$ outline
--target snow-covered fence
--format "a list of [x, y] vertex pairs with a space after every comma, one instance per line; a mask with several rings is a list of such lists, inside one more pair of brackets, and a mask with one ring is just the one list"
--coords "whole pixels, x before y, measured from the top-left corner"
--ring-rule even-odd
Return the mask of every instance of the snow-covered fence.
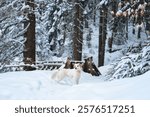
[[49, 70], [47, 69], [51, 70], [60, 68], [63, 64], [64, 66], [64, 62], [62, 61], [52, 61], [48, 62], [38, 62], [37, 65], [38, 68], [36, 69], [45, 70]]
[[26, 69], [24, 68], [30, 67], [31, 70], [36, 70], [34, 69], [39, 70], [51, 70], [60, 68], [63, 64], [64, 66], [64, 62], [62, 61], [52, 61], [46, 62], [40, 61], [42, 62], [38, 62], [34, 65], [25, 64], [15, 65], [6, 65], [2, 67], [1, 66], [0, 73], [2, 72], [15, 71], [23, 71]]
[[75, 68], [73, 66], [73, 64], [80, 63], [78, 64], [82, 64], [83, 70], [85, 72], [89, 73], [94, 76], [98, 76], [101, 75], [100, 71], [98, 69], [95, 64], [94, 65], [93, 59], [92, 57], [86, 58], [85, 61], [75, 61], [71, 60], [68, 56], [66, 63], [65, 63], [62, 61], [55, 61], [43, 62], [45, 61], [38, 62], [34, 65], [27, 64], [13, 65], [6, 65], [2, 67], [1, 65], [0, 69], [0, 73], [14, 71], [20, 71], [35, 70], [49, 70], [60, 69], [58, 68], [62, 67], [66, 69], [71, 69]]

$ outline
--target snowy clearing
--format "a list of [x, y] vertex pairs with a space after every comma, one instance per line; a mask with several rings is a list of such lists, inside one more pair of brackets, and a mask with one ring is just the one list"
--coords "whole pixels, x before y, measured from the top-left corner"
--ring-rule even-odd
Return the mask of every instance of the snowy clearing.
[[[41, 99], [48, 100], [84, 100], [105, 100], [110, 99], [114, 100], [131, 99], [139, 99], [141, 100], [150, 99], [150, 93], [148, 93], [150, 89], [150, 71], [149, 71], [144, 74], [140, 76], [130, 78], [120, 79], [121, 80], [106, 81], [104, 76], [97, 77], [94, 77], [89, 74], [82, 72], [82, 73], [79, 85], [71, 85], [68, 79], [65, 80], [60, 83], [58, 83], [50, 79], [52, 74], [55, 71], [33, 71], [27, 72], [23, 71], [25, 72], [14, 72], [4, 73], [0, 74], [0, 99], [18, 99], [37, 100]], [[105, 67], [103, 70], [103, 75], [104, 75], [104, 71]]]

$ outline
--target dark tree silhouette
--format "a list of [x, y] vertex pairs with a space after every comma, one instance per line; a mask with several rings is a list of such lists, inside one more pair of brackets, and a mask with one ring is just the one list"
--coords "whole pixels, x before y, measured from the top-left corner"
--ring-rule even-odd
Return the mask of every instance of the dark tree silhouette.
[[74, 19], [74, 30], [73, 34], [74, 32], [73, 37], [73, 48], [74, 60], [81, 60], [82, 58], [82, 51], [83, 35], [83, 9], [84, 1], [76, 0], [75, 0], [74, 4], [75, 2], [74, 12], [75, 10]]
[[107, 6], [103, 6], [105, 7], [100, 8], [100, 19], [99, 23], [100, 21], [99, 26], [99, 46], [98, 61], [98, 66], [103, 66], [104, 65], [105, 51], [105, 46], [107, 31], [107, 9], [108, 11]]
[[[24, 63], [27, 64], [31, 64], [29, 65], [35, 64], [36, 59], [35, 56], [35, 15], [33, 11], [34, 9], [34, 0], [27, 0], [26, 3], [26, 4], [30, 6], [30, 8], [24, 13], [26, 14], [28, 19], [27, 18], [24, 24], [24, 27], [28, 29], [27, 30], [24, 35], [24, 37], [26, 40], [24, 44], [24, 53], [23, 51], [24, 59]], [[23, 69], [28, 70], [32, 70], [34, 69], [30, 67], [26, 67]]]

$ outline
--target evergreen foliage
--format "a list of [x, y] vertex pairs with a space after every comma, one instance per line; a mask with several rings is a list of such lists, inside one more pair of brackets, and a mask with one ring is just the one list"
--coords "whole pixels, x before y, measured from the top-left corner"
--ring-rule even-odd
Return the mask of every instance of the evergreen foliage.
[[143, 47], [141, 51], [139, 53], [139, 49], [137, 46], [137, 50], [136, 54], [134, 50], [134, 54], [133, 52], [128, 53], [126, 56], [124, 56], [118, 60], [116, 61], [118, 62], [113, 63], [113, 67], [110, 74], [109, 74], [111, 78], [108, 80], [118, 79], [122, 78], [131, 77], [135, 76], [140, 75], [148, 71], [149, 69], [150, 71], [150, 45], [146, 45], [148, 46]]

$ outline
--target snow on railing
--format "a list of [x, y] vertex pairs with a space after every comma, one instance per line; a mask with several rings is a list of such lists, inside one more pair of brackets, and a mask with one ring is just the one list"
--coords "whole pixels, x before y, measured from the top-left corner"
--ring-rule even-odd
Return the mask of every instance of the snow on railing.
[[62, 61], [52, 61], [46, 62], [40, 61], [35, 64], [29, 65], [31, 64], [17, 64], [19, 65], [12, 64], [3, 66], [0, 70], [0, 74], [1, 72], [16, 71], [24, 71], [25, 69], [25, 68], [29, 67], [34, 70], [51, 70], [60, 68], [63, 64], [64, 66], [64, 62]]

